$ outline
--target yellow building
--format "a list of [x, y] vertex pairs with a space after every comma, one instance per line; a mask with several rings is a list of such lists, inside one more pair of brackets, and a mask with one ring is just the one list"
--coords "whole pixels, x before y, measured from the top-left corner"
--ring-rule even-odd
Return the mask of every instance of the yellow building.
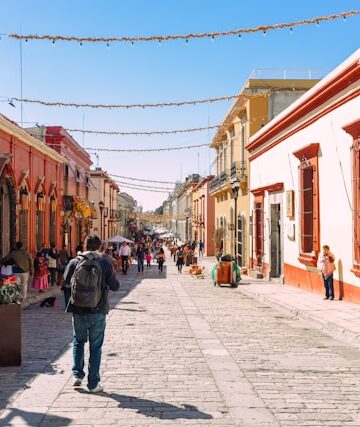
[[244, 86], [238, 97], [230, 109], [212, 141], [212, 146], [216, 151], [216, 166], [215, 177], [210, 184], [210, 194], [215, 196], [215, 245], [225, 253], [229, 253], [236, 257], [239, 265], [245, 269], [249, 269], [249, 262], [251, 247], [251, 240], [249, 223], [252, 219], [250, 204], [248, 175], [249, 171], [248, 153], [245, 149], [250, 137], [298, 98], [306, 91], [317, 83], [319, 79], [313, 79], [311, 71], [307, 70], [306, 77], [301, 79], [286, 79], [287, 70], [276, 70], [277, 73], [281, 73], [283, 78], [269, 79], [264, 78], [264, 74], [268, 74], [274, 70], [262, 71], [259, 76], [259, 70], [253, 73]]

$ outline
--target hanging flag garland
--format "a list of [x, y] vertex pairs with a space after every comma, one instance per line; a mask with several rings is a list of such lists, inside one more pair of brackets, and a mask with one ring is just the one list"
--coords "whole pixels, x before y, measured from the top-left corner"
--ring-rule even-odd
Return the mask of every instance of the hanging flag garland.
[[360, 14], [360, 10], [352, 10], [344, 12], [297, 21], [283, 23], [262, 25], [255, 27], [248, 27], [224, 31], [165, 35], [140, 36], [98, 37], [88, 37], [60, 35], [38, 34], [24, 34], [14, 33], [6, 35], [8, 38], [27, 41], [32, 40], [47, 40], [54, 43], [58, 41], [77, 42], [82, 46], [83, 43], [106, 43], [107, 47], [110, 43], [117, 42], [130, 42], [132, 45], [136, 42], [162, 42], [174, 40], [185, 40], [186, 44], [191, 39], [199, 39], [210, 38], [212, 41], [219, 37], [238, 36], [249, 33], [260, 33], [265, 34], [270, 31], [284, 29], [292, 29], [295, 27], [307, 25], [318, 25], [322, 22], [330, 21], [341, 18], [345, 19], [348, 17]]

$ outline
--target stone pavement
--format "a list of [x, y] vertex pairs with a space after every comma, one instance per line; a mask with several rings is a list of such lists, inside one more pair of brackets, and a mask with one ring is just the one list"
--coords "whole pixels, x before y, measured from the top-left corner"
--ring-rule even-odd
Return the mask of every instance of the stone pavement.
[[[341, 301], [337, 298], [333, 301], [327, 300], [323, 300], [323, 295], [307, 291], [291, 286], [264, 280], [257, 280], [243, 275], [238, 291], [247, 296], [269, 304], [273, 307], [293, 318], [297, 317], [311, 322], [313, 326], [319, 328], [334, 337], [357, 347], [360, 347], [360, 306], [346, 301]], [[215, 262], [213, 257], [205, 257], [200, 259], [199, 264], [205, 267], [208, 277], [210, 278], [211, 269]]]
[[[146, 426], [166, 425], [171, 426], [246, 426], [250, 427], [273, 426], [360, 426], [360, 352], [354, 345], [332, 338], [311, 321], [298, 318], [275, 303], [260, 301], [260, 289], [266, 289], [264, 283], [236, 288], [214, 287], [209, 279], [198, 280], [186, 274], [178, 275], [172, 261], [168, 258], [165, 272], [159, 276], [155, 266], [143, 276], [136, 275], [134, 266], [129, 276], [123, 276], [121, 292], [111, 294], [112, 309], [108, 318], [105, 344], [103, 351], [102, 378], [105, 392], [94, 395], [88, 394], [85, 387], [75, 390], [71, 387], [71, 327], [71, 319], [58, 308], [41, 308], [33, 305], [24, 311], [24, 365], [19, 368], [0, 368], [0, 405], [8, 407], [0, 413], [0, 426], [24, 425], [33, 426], [101, 425]], [[320, 296], [315, 295], [320, 304], [346, 304], [341, 302], [322, 301]]]

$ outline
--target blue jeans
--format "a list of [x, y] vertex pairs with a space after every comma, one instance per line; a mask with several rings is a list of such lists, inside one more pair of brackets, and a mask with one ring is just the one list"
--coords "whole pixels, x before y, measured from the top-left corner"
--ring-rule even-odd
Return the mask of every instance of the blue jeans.
[[144, 259], [138, 258], [137, 263], [138, 261], [138, 271], [139, 273], [144, 271]]
[[322, 274], [325, 290], [325, 294], [326, 298], [332, 297], [332, 298], [334, 297], [333, 278], [333, 274], [332, 274], [326, 278], [325, 278], [324, 274]]
[[85, 377], [84, 368], [84, 346], [88, 338], [90, 347], [88, 386], [89, 389], [94, 389], [100, 381], [100, 369], [102, 345], [104, 340], [104, 336], [106, 321], [106, 315], [97, 313], [81, 314], [77, 314], [73, 313], [73, 366], [72, 370], [74, 377], [82, 379]]

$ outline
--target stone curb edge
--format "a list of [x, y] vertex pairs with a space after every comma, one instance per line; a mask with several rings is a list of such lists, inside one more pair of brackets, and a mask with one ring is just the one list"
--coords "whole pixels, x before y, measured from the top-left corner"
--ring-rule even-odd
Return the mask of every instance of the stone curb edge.
[[360, 334], [355, 333], [336, 324], [325, 320], [317, 316], [278, 301], [275, 299], [257, 292], [254, 292], [241, 288], [241, 283], [237, 289], [244, 295], [251, 298], [256, 299], [261, 302], [271, 304], [272, 307], [294, 319], [296, 318], [310, 322], [313, 326], [327, 334], [338, 340], [356, 347], [356, 348], [360, 348]]

